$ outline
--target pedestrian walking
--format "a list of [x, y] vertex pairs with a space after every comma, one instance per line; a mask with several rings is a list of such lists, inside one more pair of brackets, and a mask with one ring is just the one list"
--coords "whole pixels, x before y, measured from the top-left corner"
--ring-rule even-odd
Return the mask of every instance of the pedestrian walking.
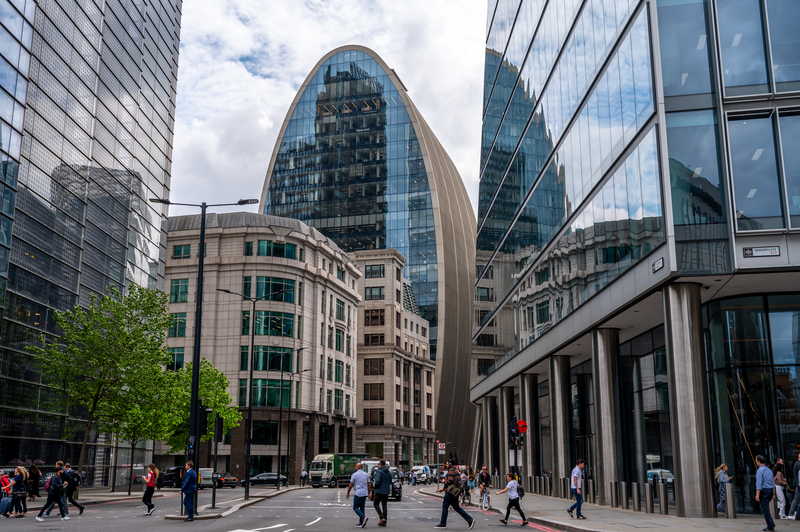
[[785, 508], [786, 510], [786, 500], [785, 491], [787, 483], [786, 479], [783, 473], [783, 463], [778, 463], [773, 468], [774, 475], [773, 479], [776, 486], [775, 491], [777, 498], [777, 502], [779, 513], [779, 519], [786, 519]]
[[462, 487], [460, 483], [460, 476], [454, 468], [450, 468], [445, 476], [443, 488], [437, 491], [444, 493], [440, 522], [433, 528], [440, 529], [446, 528], [448, 514], [451, 507], [467, 521], [470, 530], [474, 527], [475, 521], [459, 504], [459, 497], [461, 493]]
[[15, 468], [14, 475], [9, 484], [4, 488], [8, 495], [12, 496], [11, 504], [15, 513], [14, 518], [24, 518], [27, 512], [27, 506], [26, 502], [27, 492], [27, 484], [28, 472], [24, 467], [20, 466]]
[[357, 527], [361, 528], [365, 527], [368, 519], [365, 514], [365, 503], [370, 494], [369, 475], [363, 471], [363, 464], [359, 463], [355, 465], [356, 470], [351, 476], [347, 492], [347, 498], [349, 499], [351, 490], [354, 490], [353, 510], [357, 515], [359, 519]]
[[[69, 517], [69, 512], [67, 502], [65, 494], [66, 490], [60, 490], [61, 503], [59, 506], [59, 515], [62, 517]], [[56, 471], [61, 470], [62, 474], [60, 478], [63, 480], [64, 476], [63, 469], [64, 471], [64, 465], [63, 461], [56, 461]], [[51, 507], [46, 510], [44, 514], [45, 518], [49, 517], [50, 513], [52, 509], [52, 504]], [[47, 489], [47, 485], [45, 485], [45, 489]]]
[[418, 474], [416, 470], [412, 470], [411, 473], [411, 484], [412, 486], [416, 486], [418, 481]]
[[144, 515], [152, 515], [156, 507], [152, 504], [152, 499], [155, 489], [156, 482], [159, 475], [159, 470], [152, 462], [148, 467], [148, 472], [144, 479], [146, 487], [142, 501], [146, 506], [148, 508]]
[[386, 526], [388, 518], [387, 509], [388, 496], [390, 492], [392, 480], [391, 474], [384, 459], [379, 462], [379, 467], [375, 472], [372, 490], [373, 505], [379, 517], [379, 526]]
[[505, 518], [500, 520], [506, 526], [510, 516], [511, 508], [516, 509], [522, 519], [521, 526], [527, 526], [527, 520], [520, 506], [519, 493], [519, 485], [511, 472], [506, 475], [507, 481], [507, 486], [503, 490], [495, 492], [498, 495], [508, 492], [508, 499], [509, 497]]
[[800, 453], [798, 453], [797, 459], [793, 466], [791, 478], [791, 483], [794, 487], [795, 490], [788, 518], [791, 519], [797, 519], [797, 512], [798, 504], [800, 504]]
[[301, 487], [305, 486], [307, 481], [308, 474], [306, 470], [304, 469], [303, 469], [300, 476], [300, 483]]
[[31, 468], [29, 473], [28, 486], [28, 495], [30, 501], [35, 501], [36, 497], [40, 497], [39, 487], [39, 483], [41, 478], [41, 472], [35, 464]]
[[64, 466], [64, 475], [68, 484], [65, 491], [65, 495], [68, 502], [72, 504], [79, 509], [79, 516], [83, 513], [85, 508], [73, 498], [74, 495], [81, 483], [81, 478], [78, 472], [71, 469], [70, 464], [66, 463]]
[[766, 459], [761, 455], [756, 456], [756, 463], [758, 467], [756, 474], [756, 500], [759, 504], [766, 523], [765, 531], [772, 531], [776, 528], [770, 512], [769, 504], [774, 495], [775, 485], [774, 478], [772, 472], [766, 465]]
[[726, 498], [725, 485], [730, 482], [730, 478], [727, 474], [728, 468], [728, 464], [723, 463], [714, 471], [715, 480], [719, 487], [719, 493], [720, 501], [716, 509], [723, 512], [727, 518], [726, 503]]
[[[586, 517], [582, 515], [581, 508], [583, 500], [581, 487], [582, 485], [582, 473], [585, 466], [585, 460], [579, 459], [571, 474], [571, 491], [575, 497], [576, 503], [571, 507], [567, 511], [571, 518], [586, 519]], [[573, 515], [573, 511], [575, 511], [575, 515]]]
[[187, 512], [187, 518], [183, 520], [186, 522], [190, 522], [194, 520], [194, 496], [197, 490], [197, 475], [193, 468], [193, 461], [190, 460], [185, 463], [186, 474], [184, 476], [181, 492], [184, 498], [183, 502]]
[[48, 516], [53, 506], [58, 504], [62, 522], [70, 519], [64, 499], [64, 494], [67, 484], [63, 474], [63, 467], [57, 466], [55, 474], [49, 480], [50, 484], [46, 503], [41, 509], [35, 521], [44, 521], [42, 515]]
[[84, 470], [82, 470], [80, 474], [81, 478], [81, 487], [88, 487], [87, 482], [87, 472]]
[[475, 477], [476, 477], [474, 468], [470, 467], [469, 466], [468, 469], [469, 485], [470, 493], [472, 493], [475, 487]]

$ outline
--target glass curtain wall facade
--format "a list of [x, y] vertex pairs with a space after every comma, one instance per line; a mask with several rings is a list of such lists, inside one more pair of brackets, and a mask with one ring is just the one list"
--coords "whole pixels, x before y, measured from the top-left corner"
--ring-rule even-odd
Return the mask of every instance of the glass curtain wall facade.
[[[437, 361], [436, 380], [440, 379], [442, 359], [451, 373], [437, 396], [452, 398], [454, 404], [466, 404], [466, 391], [453, 384], [468, 380], [468, 366], [457, 361], [469, 355], [472, 288], [474, 281], [474, 213], [456, 168], [410, 99], [399, 77], [374, 52], [362, 47], [344, 47], [327, 54], [311, 72], [292, 103], [271, 160], [262, 194], [262, 209], [265, 214], [296, 218], [324, 233], [345, 251], [396, 248], [406, 259], [405, 274], [409, 279], [422, 316], [429, 321], [430, 358]], [[470, 407], [463, 411], [437, 413], [439, 437], [443, 441], [469, 441], [473, 415]]]
[[[162, 288], [165, 259], [164, 209], [151, 207], [147, 199], [169, 196], [182, 0], [68, 0], [64, 1], [0, 0], [2, 43], [2, 95], [3, 203], [2, 232], [5, 236], [0, 251], [5, 300], [0, 357], [0, 431], [2, 446], [0, 462], [39, 460], [47, 466], [59, 459], [76, 461], [82, 435], [79, 412], [67, 412], [57, 395], [41, 378], [25, 348], [44, 334], [48, 341], [56, 338], [53, 314], [88, 302], [90, 293], [102, 294], [109, 285], [122, 290], [130, 283]], [[86, 458], [91, 483], [103, 484], [109, 453], [93, 446]], [[104, 444], [104, 436], [92, 435], [90, 442]]]

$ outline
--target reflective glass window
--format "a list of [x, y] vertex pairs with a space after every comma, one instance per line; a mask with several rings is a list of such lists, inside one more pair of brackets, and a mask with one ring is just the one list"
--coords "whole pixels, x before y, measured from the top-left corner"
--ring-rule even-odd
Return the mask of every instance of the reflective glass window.
[[708, 6], [705, 0], [658, 0], [657, 5], [663, 86], [665, 97], [695, 94], [712, 92], [708, 39], [709, 32], [706, 16]]
[[770, 37], [772, 68], [777, 91], [794, 91], [800, 89], [800, 33], [797, 29], [797, 24], [800, 19], [800, 3], [795, 0], [767, 0], [767, 8]]
[[781, 112], [779, 119], [785, 183], [790, 221], [792, 228], [800, 228], [800, 151], [798, 147], [800, 143], [800, 115]]
[[747, 94], [769, 93], [762, 19], [759, 0], [718, 0], [717, 7], [719, 26], [719, 35], [722, 58], [723, 79], [727, 95], [732, 96]]
[[725, 224], [726, 219], [724, 196], [719, 168], [719, 157], [717, 121], [715, 110], [667, 113], [667, 135], [669, 159], [670, 184], [672, 199], [673, 219], [674, 225]]
[[737, 225], [739, 231], [784, 228], [783, 208], [776, 159], [772, 121], [771, 117], [730, 118], [728, 125]]
[[800, 297], [796, 295], [777, 295], [768, 297], [769, 320], [770, 324], [770, 340], [774, 364], [800, 364]]

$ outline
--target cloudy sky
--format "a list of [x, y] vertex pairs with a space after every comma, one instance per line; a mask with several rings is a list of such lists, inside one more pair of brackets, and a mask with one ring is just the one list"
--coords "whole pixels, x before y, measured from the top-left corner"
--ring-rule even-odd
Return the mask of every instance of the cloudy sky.
[[[418, 108], [456, 164], [477, 211], [478, 176], [486, 0], [227, 0], [193, 0], [184, 3], [182, 25], [171, 199], [177, 202], [234, 202], [241, 198], [259, 198], [269, 161], [282, 122], [299, 87], [319, 59], [333, 48], [354, 43], [373, 49], [399, 74]], [[194, 212], [173, 206], [170, 215]]]

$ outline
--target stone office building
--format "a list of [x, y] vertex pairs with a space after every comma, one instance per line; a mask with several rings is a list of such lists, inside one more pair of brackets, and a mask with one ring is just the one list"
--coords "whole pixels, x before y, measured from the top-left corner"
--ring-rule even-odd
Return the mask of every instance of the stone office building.
[[[288, 473], [289, 483], [299, 483], [299, 475], [317, 453], [352, 452], [356, 414], [356, 333], [358, 329], [361, 274], [352, 260], [324, 235], [297, 220], [251, 213], [207, 214], [205, 243], [204, 292], [201, 353], [229, 378], [229, 393], [244, 415], [241, 425], [227, 434], [219, 449], [220, 471], [227, 471], [241, 478], [245, 476], [245, 429], [247, 421], [249, 364], [253, 363], [253, 438], [251, 454], [251, 474], [278, 471], [280, 447], [280, 470]], [[170, 293], [170, 311], [175, 319], [167, 341], [177, 366], [191, 360], [199, 241], [200, 215], [169, 218], [165, 284]], [[156, 463], [160, 466], [173, 465], [178, 459], [165, 455], [163, 444], [156, 444]], [[254, 317], [252, 303], [239, 295], [256, 298], [286, 290], [256, 303]], [[251, 319], [255, 319], [255, 350], [251, 355]], [[201, 445], [201, 465], [206, 465], [208, 445]], [[224, 293], [217, 290], [226, 289], [241, 295]]]
[[506, 422], [514, 416], [527, 420], [531, 431], [522, 455], [525, 478], [550, 470], [555, 479], [567, 477], [577, 458], [587, 459], [586, 478], [594, 481], [599, 504], [611, 503], [611, 482], [644, 483], [654, 477], [670, 478], [669, 503], [679, 517], [715, 516], [716, 491], [711, 472], [723, 461], [730, 466], [738, 512], [755, 512], [755, 455], [785, 459], [790, 471], [800, 444], [800, 174], [800, 53], [794, 21], [800, 20], [800, 3], [779, 1], [623, 0], [560, 2], [501, 0], [489, 2], [478, 234], [478, 288], [495, 289], [473, 338], [479, 344], [497, 329], [501, 355], [478, 375], [469, 398], [482, 409], [480, 459], [505, 471], [508, 466]]
[[423, 465], [436, 460], [435, 402], [434, 389], [436, 363], [430, 359], [429, 324], [421, 315], [408, 280], [401, 275], [406, 261], [396, 249], [353, 252], [351, 256], [365, 276], [362, 281], [364, 298], [359, 306], [358, 345], [358, 371], [360, 382], [358, 391], [355, 451], [390, 460], [405, 470], [414, 465]]

